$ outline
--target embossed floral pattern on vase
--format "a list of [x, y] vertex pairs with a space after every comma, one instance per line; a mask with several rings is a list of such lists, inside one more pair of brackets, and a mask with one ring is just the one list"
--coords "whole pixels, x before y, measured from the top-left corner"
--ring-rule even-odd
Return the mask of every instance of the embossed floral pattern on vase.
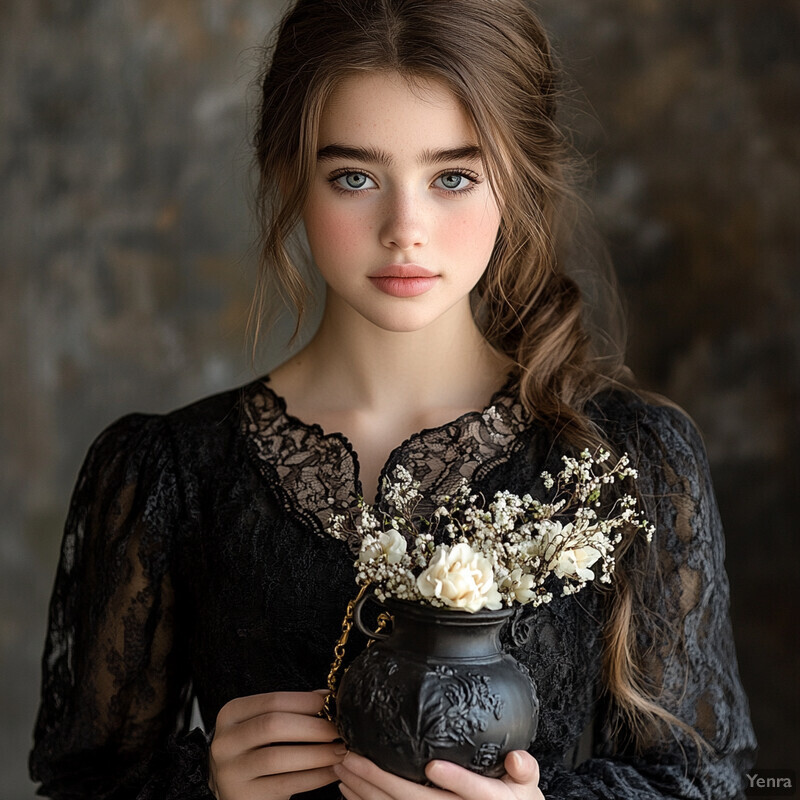
[[530, 676], [519, 668], [514, 659], [499, 649], [499, 631], [512, 611], [506, 610], [470, 613], [397, 602], [387, 604], [394, 614], [394, 635], [363, 652], [353, 663], [343, 681], [339, 696], [339, 730], [350, 748], [376, 761], [381, 767], [413, 780], [425, 782], [424, 767], [431, 759], [444, 758], [487, 776], [503, 775], [503, 760], [510, 750], [528, 747], [535, 734], [538, 717], [538, 701]]

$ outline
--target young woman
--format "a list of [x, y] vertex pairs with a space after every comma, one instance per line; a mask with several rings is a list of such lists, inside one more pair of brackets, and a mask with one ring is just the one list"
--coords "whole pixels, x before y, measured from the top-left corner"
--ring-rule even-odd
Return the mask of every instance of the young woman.
[[[730, 632], [722, 534], [700, 436], [682, 412], [629, 391], [585, 332], [581, 296], [558, 256], [565, 145], [555, 122], [555, 75], [545, 34], [520, 0], [299, 0], [283, 19], [266, 75], [256, 141], [264, 216], [263, 283], [256, 304], [258, 320], [270, 285], [302, 312], [306, 287], [291, 243], [302, 230], [327, 289], [322, 323], [308, 345], [264, 378], [164, 416], [130, 415], [104, 430], [88, 454], [75, 489], [52, 604], [32, 773], [49, 797], [220, 798], [346, 797], [350, 800], [533, 800], [567, 798], [731, 798], [739, 796], [755, 747]], [[631, 454], [639, 469], [638, 490], [656, 532], [651, 546], [632, 538], [621, 545], [611, 589], [594, 587], [544, 606], [519, 609], [504, 633], [504, 646], [532, 669], [542, 706], [538, 736], [529, 751], [509, 754], [504, 779], [488, 779], [442, 761], [429, 764], [430, 787], [408, 782], [347, 751], [320, 712], [327, 672], [347, 602], [355, 593], [352, 551], [323, 532], [326, 519], [364, 499], [381, 503], [382, 479], [401, 463], [420, 479], [427, 498], [466, 478], [486, 497], [503, 488], [523, 495], [566, 452], [601, 443]], [[194, 698], [209, 732], [187, 730]], [[349, 657], [365, 644], [353, 638]]]

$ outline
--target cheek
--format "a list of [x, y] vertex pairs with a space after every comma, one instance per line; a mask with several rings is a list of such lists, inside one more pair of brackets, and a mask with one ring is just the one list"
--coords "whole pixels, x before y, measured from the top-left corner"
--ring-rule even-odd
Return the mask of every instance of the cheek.
[[482, 205], [478, 207], [466, 209], [444, 221], [440, 230], [442, 243], [471, 263], [485, 266], [491, 254], [499, 227], [500, 217], [494, 205]]
[[335, 262], [343, 258], [345, 259], [356, 254], [365, 236], [369, 234], [370, 222], [366, 217], [338, 204], [330, 204], [318, 200], [309, 202], [304, 213], [303, 218], [311, 250], [317, 264]]

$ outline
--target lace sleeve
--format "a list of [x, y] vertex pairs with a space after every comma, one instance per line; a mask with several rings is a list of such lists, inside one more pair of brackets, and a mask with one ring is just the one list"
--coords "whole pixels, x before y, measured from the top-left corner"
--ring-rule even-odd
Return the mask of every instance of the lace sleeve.
[[199, 730], [187, 735], [190, 694], [187, 656], [171, 576], [174, 536], [181, 500], [169, 436], [163, 417], [134, 415], [124, 418], [102, 433], [90, 449], [75, 487], [66, 526], [51, 605], [43, 665], [42, 696], [30, 761], [31, 778], [42, 783], [39, 793], [54, 798], [90, 797], [95, 798], [211, 798], [204, 772], [208, 745]]
[[[724, 567], [724, 538], [703, 444], [696, 429], [682, 413], [670, 407], [647, 407], [620, 437], [638, 462], [640, 491], [657, 530], [652, 545], [660, 565], [662, 580], [649, 582], [648, 606], [656, 612], [652, 618], [672, 622], [674, 635], [658, 623], [637, 632], [650, 655], [646, 670], [653, 685], [660, 689], [662, 706], [701, 734], [711, 749], [700, 752], [686, 734], [679, 731], [636, 755], [632, 747], [617, 746], [611, 732], [615, 709], [608, 707], [598, 720], [593, 756], [574, 769], [543, 764], [541, 786], [547, 800], [675, 798], [720, 800], [743, 797], [746, 770], [753, 765], [756, 745], [747, 703], [739, 678], [729, 615], [729, 589]], [[633, 558], [643, 558], [640, 550]]]

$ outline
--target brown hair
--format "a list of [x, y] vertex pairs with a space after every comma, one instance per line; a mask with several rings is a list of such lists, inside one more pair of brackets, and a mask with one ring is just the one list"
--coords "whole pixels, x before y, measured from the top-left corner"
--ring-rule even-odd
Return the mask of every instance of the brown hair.
[[[299, 221], [315, 165], [319, 121], [325, 102], [342, 78], [360, 71], [389, 70], [413, 80], [442, 80], [462, 103], [477, 133], [489, 179], [502, 210], [500, 231], [486, 270], [474, 291], [474, 315], [487, 341], [514, 361], [517, 394], [531, 415], [575, 447], [604, 445], [602, 436], [584, 412], [587, 402], [602, 389], [629, 381], [620, 346], [605, 347], [587, 333], [581, 290], [565, 271], [558, 242], [568, 238], [566, 206], [573, 197], [566, 174], [570, 150], [556, 119], [557, 74], [547, 37], [537, 19], [521, 0], [300, 0], [291, 7], [279, 25], [270, 64], [263, 78], [255, 144], [259, 175], [258, 207], [263, 233], [260, 277], [251, 317], [256, 339], [265, 310], [275, 296], [297, 310], [296, 336], [309, 299], [309, 289], [289, 244]], [[612, 587], [604, 657], [605, 686], [640, 743], [663, 724], [698, 734], [661, 707], [639, 678], [643, 662], [637, 650], [635, 616], [641, 585], [621, 568]]]

